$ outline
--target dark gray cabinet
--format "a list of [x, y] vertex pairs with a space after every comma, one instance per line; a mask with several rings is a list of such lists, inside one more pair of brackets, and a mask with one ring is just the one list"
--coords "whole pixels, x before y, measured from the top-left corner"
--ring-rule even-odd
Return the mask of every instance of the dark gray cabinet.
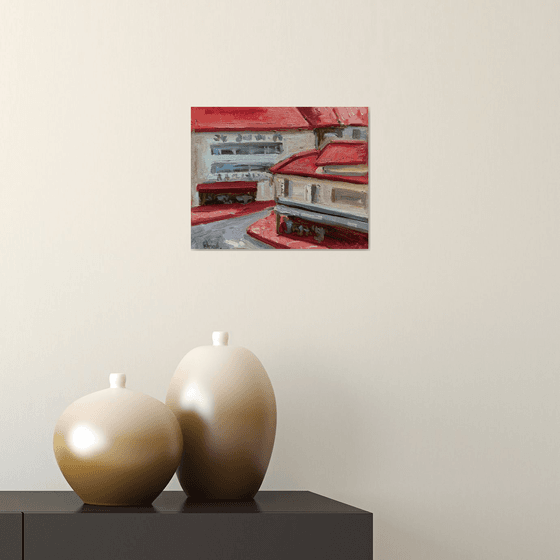
[[149, 508], [112, 508], [86, 505], [72, 492], [0, 492], [0, 560], [172, 560], [371, 560], [373, 556], [373, 521], [370, 513], [310, 492], [290, 491], [264, 491], [257, 494], [254, 500], [243, 502], [198, 502], [187, 499], [183, 492], [163, 492]]

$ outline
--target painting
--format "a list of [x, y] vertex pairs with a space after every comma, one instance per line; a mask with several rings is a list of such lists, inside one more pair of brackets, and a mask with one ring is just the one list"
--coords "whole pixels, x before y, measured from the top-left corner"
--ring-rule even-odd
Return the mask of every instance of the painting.
[[341, 249], [362, 250], [368, 248], [369, 235], [368, 122], [368, 107], [192, 107], [191, 112], [191, 248], [197, 250]]

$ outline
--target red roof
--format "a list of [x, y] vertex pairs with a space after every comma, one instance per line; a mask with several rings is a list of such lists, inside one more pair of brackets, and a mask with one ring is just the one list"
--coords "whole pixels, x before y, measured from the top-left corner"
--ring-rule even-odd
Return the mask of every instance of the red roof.
[[312, 127], [295, 107], [192, 107], [191, 112], [191, 129], [198, 132], [223, 131], [269, 131], [299, 129], [310, 130]]
[[362, 107], [201, 107], [192, 107], [191, 112], [191, 127], [193, 131], [202, 132], [227, 131], [246, 131], [307, 130], [315, 128], [346, 126], [368, 126], [368, 107]]
[[197, 192], [217, 192], [238, 193], [253, 192], [257, 191], [257, 182], [230, 181], [232, 182], [220, 182], [197, 184]]
[[300, 112], [311, 125], [314, 128], [340, 126], [339, 121], [333, 107], [299, 107], [297, 108]]
[[311, 150], [299, 153], [276, 164], [268, 170], [272, 173], [276, 173], [314, 178], [327, 180], [340, 181], [359, 184], [368, 184], [368, 174], [357, 176], [349, 176], [319, 173], [318, 170], [317, 160], [321, 153], [319, 150]]
[[348, 126], [368, 126], [368, 107], [336, 107], [335, 110], [341, 123]]
[[368, 163], [368, 145], [366, 142], [346, 141], [333, 141], [324, 147], [316, 161], [316, 166], [345, 165], [359, 165]]
[[368, 107], [298, 107], [299, 111], [303, 115], [313, 128], [345, 126], [368, 126]]

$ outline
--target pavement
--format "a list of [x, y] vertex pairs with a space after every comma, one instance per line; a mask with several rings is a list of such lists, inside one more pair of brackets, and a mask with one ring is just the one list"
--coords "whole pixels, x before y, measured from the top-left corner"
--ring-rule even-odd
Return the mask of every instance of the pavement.
[[229, 204], [220, 204], [199, 206], [191, 209], [191, 226], [210, 223], [254, 213], [265, 209], [274, 207], [275, 201], [257, 201], [246, 204], [239, 203]]
[[264, 250], [273, 249], [274, 247], [251, 237], [247, 233], [247, 228], [251, 226], [254, 222], [266, 217], [271, 211], [271, 209], [266, 209], [258, 212], [204, 224], [195, 225], [191, 227], [191, 249], [241, 249]]

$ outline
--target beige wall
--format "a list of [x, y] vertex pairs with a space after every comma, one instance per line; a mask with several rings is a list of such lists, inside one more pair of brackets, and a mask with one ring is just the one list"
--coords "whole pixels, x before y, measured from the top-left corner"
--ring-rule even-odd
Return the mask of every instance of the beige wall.
[[368, 216], [368, 207], [363, 208], [364, 200], [357, 200], [351, 204], [332, 201], [332, 193], [333, 189], [340, 189], [352, 191], [356, 193], [368, 193], [364, 196], [368, 197], [369, 193], [369, 185], [353, 183], [348, 183], [340, 181], [330, 181], [322, 179], [279, 174], [275, 174], [273, 180], [273, 186], [276, 197], [282, 197], [282, 188], [284, 180], [288, 179], [291, 185], [292, 191], [290, 198], [292, 200], [304, 203], [311, 203], [311, 196], [309, 188], [312, 184], [318, 185], [318, 199], [317, 204], [328, 206], [349, 212], [353, 212], [357, 215]]
[[[367, 0], [294, 2], [216, 2], [211, 10], [196, 2], [2, 0], [0, 10], [0, 489], [67, 489], [50, 447], [55, 421], [64, 408], [76, 398], [106, 386], [109, 371], [126, 371], [130, 386], [164, 400], [169, 379], [184, 352], [209, 341], [212, 329], [230, 329], [232, 343], [251, 347], [269, 371], [278, 400], [278, 434], [265, 489], [308, 489], [374, 512], [376, 560], [557, 560], [560, 548], [560, 343], [560, 224], [559, 3], [553, 2]], [[371, 250], [344, 252], [190, 252], [190, 106], [233, 105], [357, 105], [370, 107]], [[252, 54], [250, 72], [223, 61], [231, 46]]]

